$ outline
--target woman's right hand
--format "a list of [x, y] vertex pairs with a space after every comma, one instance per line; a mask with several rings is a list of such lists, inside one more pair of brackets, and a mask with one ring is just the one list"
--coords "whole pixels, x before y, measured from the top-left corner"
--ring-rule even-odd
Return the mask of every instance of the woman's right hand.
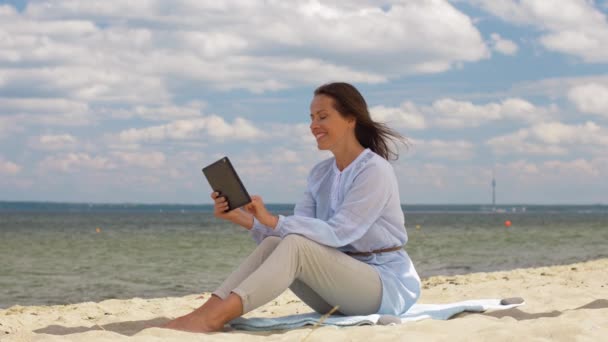
[[239, 209], [232, 210], [228, 212], [224, 212], [228, 209], [228, 202], [225, 197], [221, 196], [218, 192], [212, 192], [211, 197], [214, 201], [214, 216], [218, 218], [228, 220], [234, 222], [239, 216]]

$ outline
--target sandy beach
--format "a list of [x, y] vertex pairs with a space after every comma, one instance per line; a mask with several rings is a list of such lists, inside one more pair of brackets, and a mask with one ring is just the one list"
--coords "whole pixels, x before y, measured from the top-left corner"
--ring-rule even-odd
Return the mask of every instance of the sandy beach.
[[[256, 332], [230, 331], [205, 335], [149, 327], [186, 313], [202, 304], [209, 294], [198, 294], [177, 298], [132, 299], [49, 306], [14, 306], [0, 311], [0, 341], [209, 341], [213, 340], [232, 341], [250, 340], [287, 341], [315, 341], [338, 340], [362, 341], [425, 340], [502, 340], [601, 341], [608, 333], [608, 258], [575, 264], [487, 273], [476, 273], [454, 276], [439, 276], [423, 279], [424, 288], [420, 303], [445, 303], [470, 299], [522, 297], [527, 301], [524, 306], [508, 310], [482, 313], [465, 313], [447, 321], [427, 320], [392, 326], [365, 326], [344, 328], [328, 327], [308, 327], [286, 331]], [[277, 299], [250, 313], [245, 317], [274, 317], [311, 311], [288, 290]]]

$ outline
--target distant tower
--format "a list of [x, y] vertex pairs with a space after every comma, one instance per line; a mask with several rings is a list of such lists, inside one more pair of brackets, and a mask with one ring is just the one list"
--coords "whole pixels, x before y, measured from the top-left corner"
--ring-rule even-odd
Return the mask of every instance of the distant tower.
[[495, 193], [496, 184], [494, 172], [493, 171], [492, 186], [492, 204], [494, 212], [496, 210]]

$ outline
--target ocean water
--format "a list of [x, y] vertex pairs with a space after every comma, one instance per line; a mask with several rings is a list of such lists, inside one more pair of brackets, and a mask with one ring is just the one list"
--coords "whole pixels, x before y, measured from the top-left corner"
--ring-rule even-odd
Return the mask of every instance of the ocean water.
[[[235, 225], [213, 218], [210, 206], [158, 205], [109, 205], [0, 202], [0, 308], [18, 305], [62, 304], [118, 298], [179, 296], [213, 290], [255, 247], [247, 231]], [[608, 257], [608, 206], [525, 206], [500, 207], [495, 213], [482, 206], [404, 206], [409, 242], [405, 247], [422, 277], [560, 264]], [[289, 215], [293, 205], [270, 205], [270, 211]], [[509, 229], [504, 226], [505, 220], [513, 222]]]

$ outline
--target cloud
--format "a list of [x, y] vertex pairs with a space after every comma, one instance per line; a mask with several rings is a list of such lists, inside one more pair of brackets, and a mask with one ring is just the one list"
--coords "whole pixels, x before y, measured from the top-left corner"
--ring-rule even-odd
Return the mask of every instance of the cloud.
[[0, 98], [0, 115], [4, 116], [3, 120], [6, 125], [10, 127], [21, 127], [27, 125], [82, 126], [91, 125], [98, 121], [90, 109], [88, 105], [84, 102], [58, 98]]
[[496, 51], [502, 54], [512, 56], [516, 54], [518, 50], [518, 45], [512, 41], [507, 39], [503, 39], [500, 35], [496, 33], [491, 33], [491, 47]]
[[554, 99], [568, 96], [572, 88], [593, 83], [599, 84], [605, 87], [608, 87], [608, 74], [596, 74], [598, 75], [569, 77], [557, 77], [549, 78], [533, 81], [522, 82], [514, 85], [512, 89], [509, 93], [514, 94], [517, 96], [546, 96]]
[[68, 173], [83, 170], [107, 171], [116, 169], [117, 165], [108, 158], [100, 156], [91, 156], [85, 153], [66, 153], [68, 154], [63, 154], [48, 156], [39, 163], [39, 166], [42, 171], [58, 171]]
[[[116, 66], [110, 63], [119, 63], [114, 60], [105, 65], [103, 60], [97, 65], [89, 60], [95, 60], [95, 56], [84, 56], [82, 62], [76, 62], [76, 57], [71, 57], [75, 60], [59, 62], [53, 61], [45, 61], [37, 68], [31, 66], [32, 61], [24, 61], [17, 64], [15, 68], [0, 68], [0, 77], [5, 80], [4, 85], [0, 84], [0, 91], [13, 93], [17, 95], [26, 94], [30, 96], [36, 96], [50, 98], [68, 98], [91, 103], [112, 104], [133, 103], [165, 103], [170, 99], [170, 95], [163, 80], [159, 76], [147, 75], [132, 66], [139, 64], [138, 59], [143, 59], [148, 57], [141, 55], [127, 57]], [[111, 54], [104, 51], [97, 51], [101, 58], [110, 58]], [[61, 50], [63, 47], [55, 47]], [[18, 67], [21, 63], [22, 67]]]
[[184, 105], [162, 104], [157, 106], [139, 105], [127, 108], [120, 108], [116, 109], [112, 108], [104, 108], [100, 110], [100, 115], [105, 115], [117, 119], [124, 119], [139, 118], [151, 121], [170, 121], [178, 119], [184, 119], [202, 117], [202, 111], [206, 104], [197, 100]]
[[[608, 171], [608, 160], [601, 158], [578, 158], [570, 160], [557, 160], [535, 161], [524, 160], [520, 159], [509, 163], [498, 163], [497, 168], [504, 177], [516, 178], [526, 183], [534, 183], [537, 185], [540, 183], [553, 183], [560, 182], [562, 186], [566, 185], [571, 187], [575, 184], [583, 182], [585, 183], [594, 182]], [[569, 179], [571, 182], [564, 182], [563, 179]]]
[[434, 123], [440, 127], [451, 128], [476, 127], [488, 122], [508, 119], [523, 122], [537, 122], [548, 118], [551, 112], [555, 111], [555, 108], [550, 107], [548, 108], [538, 107], [527, 101], [519, 98], [509, 98], [497, 103], [490, 103], [482, 105], [477, 105], [467, 101], [460, 101], [449, 98], [444, 98], [434, 102], [429, 110], [434, 118]]
[[563, 161], [557, 160], [544, 162], [543, 165], [546, 169], [551, 169], [556, 170], [561, 173], [563, 177], [570, 177], [574, 176], [577, 177], [586, 176], [597, 177], [602, 174], [599, 169], [594, 162], [579, 158], [579, 159], [568, 161]]
[[277, 148], [272, 154], [272, 158], [273, 162], [278, 163], [290, 163], [288, 164], [298, 163], [300, 160], [300, 158], [297, 151], [285, 148]]
[[4, 159], [4, 158], [0, 157], [0, 174], [9, 175], [14, 175], [19, 174], [22, 168], [21, 166], [13, 162]]
[[168, 84], [198, 84], [217, 89], [245, 89], [256, 92], [270, 91], [301, 85], [319, 84], [329, 79], [347, 79], [359, 83], [378, 83], [405, 75], [443, 72], [463, 62], [473, 62], [489, 57], [488, 49], [471, 19], [444, 0], [415, 2], [392, 1], [375, 4], [368, 2], [309, 1], [296, 5], [272, 1], [229, 1], [221, 5], [191, 1], [176, 1], [169, 6], [156, 2], [141, 2], [130, 4], [115, 0], [109, 0], [100, 5], [87, 1], [60, 0], [51, 2], [30, 1], [22, 13], [5, 4], [0, 12], [0, 27], [5, 39], [0, 39], [0, 62], [5, 65], [0, 75], [5, 88], [10, 84], [42, 94], [53, 93], [89, 101], [143, 103], [147, 101], [169, 101], [171, 94]]
[[92, 170], [99, 171], [107, 171], [120, 170], [121, 173], [127, 173], [133, 167], [151, 169], [164, 169], [167, 159], [164, 153], [155, 151], [141, 151], [131, 152], [113, 151], [106, 155], [99, 154], [94, 156], [87, 153], [79, 152], [61, 153], [45, 157], [39, 164], [41, 170], [46, 171], [58, 171], [66, 173], [72, 173], [80, 171], [88, 171]]
[[543, 32], [539, 42], [548, 49], [580, 57], [586, 62], [597, 63], [604, 63], [608, 61], [608, 49], [604, 48], [608, 45], [608, 23], [605, 15], [600, 9], [596, 8], [594, 1], [576, 0], [562, 0], [557, 7], [553, 2], [541, 0], [510, 0], [492, 1], [474, 0], [473, 3], [506, 21], [517, 24], [534, 26]]
[[82, 102], [56, 98], [0, 98], [0, 113], [7, 114], [23, 114], [25, 113], [30, 114], [67, 113], [81, 113], [89, 111], [87, 103]]
[[458, 140], [454, 141], [433, 139], [434, 140], [426, 140], [412, 139], [412, 152], [417, 156], [424, 159], [455, 160], [471, 160], [475, 154], [475, 147], [470, 141]]
[[548, 155], [566, 155], [570, 153], [574, 150], [586, 150], [593, 153], [608, 148], [608, 131], [607, 131], [593, 122], [589, 121], [579, 125], [569, 125], [558, 122], [554, 122], [540, 123], [528, 128], [521, 129], [513, 133], [489, 139], [486, 143], [498, 154]]
[[28, 145], [32, 148], [40, 150], [61, 150], [72, 149], [78, 146], [78, 139], [70, 134], [63, 134], [59, 135], [44, 135], [36, 137], [31, 138]]
[[389, 126], [408, 130], [421, 130], [436, 127], [451, 129], [457, 129], [469, 127], [477, 127], [493, 121], [506, 120], [528, 123], [540, 122], [548, 119], [558, 109], [554, 106], [540, 107], [520, 98], [508, 98], [498, 102], [492, 102], [484, 104], [475, 104], [469, 101], [463, 101], [450, 98], [442, 98], [435, 101], [429, 106], [419, 105], [407, 100], [398, 107], [388, 107], [380, 105], [370, 108], [370, 113], [374, 120], [387, 123]]
[[411, 102], [407, 101], [402, 103], [400, 107], [394, 108], [396, 107], [375, 106], [369, 109], [370, 114], [375, 121], [386, 123], [389, 127], [402, 128], [408, 130], [420, 130], [427, 127], [424, 116], [419, 111], [416, 105]]
[[112, 152], [111, 155], [116, 159], [117, 159], [127, 166], [133, 166], [150, 169], [154, 169], [161, 168], [165, 166], [167, 160], [165, 154], [161, 152], [138, 152], [134, 153], [124, 152]]
[[211, 115], [203, 118], [186, 120], [177, 120], [167, 124], [138, 129], [134, 128], [122, 131], [118, 135], [118, 139], [125, 143], [137, 143], [149, 141], [182, 140], [200, 138], [205, 134], [212, 137], [225, 138], [241, 140], [249, 140], [261, 137], [262, 132], [246, 119], [240, 118], [236, 118], [232, 124], [227, 123], [223, 118], [215, 115]]
[[579, 111], [587, 113], [596, 114], [608, 118], [608, 86], [597, 83], [590, 83], [573, 87], [572, 87], [568, 93], [568, 97], [571, 102], [575, 104]]

